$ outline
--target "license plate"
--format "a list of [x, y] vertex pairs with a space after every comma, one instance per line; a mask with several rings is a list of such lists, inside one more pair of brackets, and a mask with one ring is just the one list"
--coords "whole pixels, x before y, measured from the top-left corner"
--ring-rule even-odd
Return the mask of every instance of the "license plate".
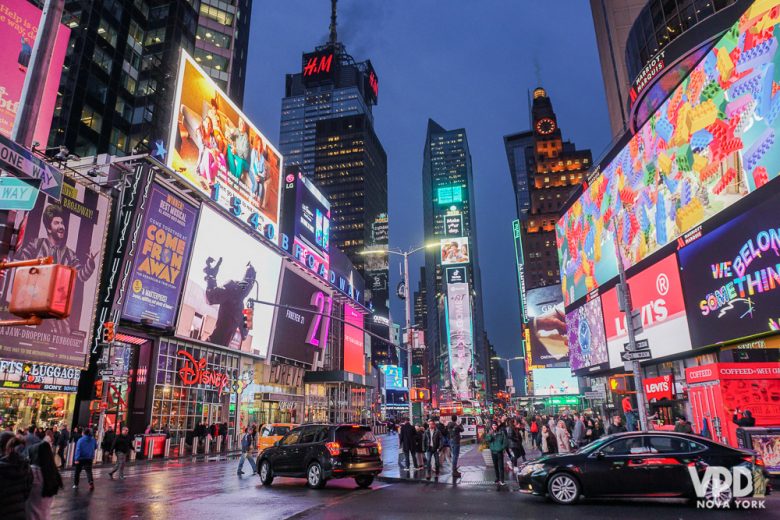
[[370, 450], [367, 448], [358, 448], [357, 451], [357, 455], [368, 455], [370, 454]]

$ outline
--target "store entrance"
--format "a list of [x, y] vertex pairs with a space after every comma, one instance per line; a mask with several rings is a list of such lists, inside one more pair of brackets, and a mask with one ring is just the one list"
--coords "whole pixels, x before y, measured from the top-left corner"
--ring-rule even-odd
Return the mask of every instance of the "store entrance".
[[25, 429], [31, 425], [43, 428], [56, 428], [63, 422], [69, 425], [72, 417], [73, 401], [75, 394], [1, 390], [0, 395], [0, 428]]

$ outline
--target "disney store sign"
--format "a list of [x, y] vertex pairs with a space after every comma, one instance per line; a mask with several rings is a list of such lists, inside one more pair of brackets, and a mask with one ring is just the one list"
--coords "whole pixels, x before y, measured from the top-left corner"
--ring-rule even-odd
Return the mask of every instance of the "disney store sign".
[[185, 359], [185, 364], [178, 372], [184, 386], [201, 385], [215, 387], [219, 393], [223, 393], [229, 386], [229, 376], [225, 373], [206, 369], [208, 359], [204, 358], [197, 360], [189, 353], [183, 350], [179, 350], [177, 354]]

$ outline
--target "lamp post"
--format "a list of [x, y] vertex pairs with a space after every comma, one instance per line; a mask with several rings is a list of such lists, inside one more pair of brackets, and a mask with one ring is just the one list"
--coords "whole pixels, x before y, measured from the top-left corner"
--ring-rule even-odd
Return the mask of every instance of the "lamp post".
[[506, 361], [507, 371], [507, 377], [513, 379], [511, 375], [510, 366], [510, 361], [517, 360], [522, 360], [526, 358], [519, 356], [514, 357], [510, 358], [505, 358], [497, 356], [492, 356], [490, 360]]
[[411, 398], [412, 376], [412, 347], [410, 339], [411, 323], [411, 313], [409, 291], [409, 274], [408, 257], [412, 254], [431, 247], [439, 246], [439, 243], [430, 243], [405, 251], [398, 249], [380, 248], [361, 251], [359, 254], [365, 255], [393, 254], [403, 257], [403, 266], [404, 287], [403, 294], [405, 314], [405, 325], [402, 343], [404, 343], [407, 356], [408, 399], [408, 412], [410, 421], [413, 421], [413, 407]]

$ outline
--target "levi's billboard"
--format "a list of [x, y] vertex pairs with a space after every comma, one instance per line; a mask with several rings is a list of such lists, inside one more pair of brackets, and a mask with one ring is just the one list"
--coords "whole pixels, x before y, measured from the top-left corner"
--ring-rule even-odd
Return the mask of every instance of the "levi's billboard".
[[[635, 339], [648, 339], [653, 359], [676, 354], [691, 349], [688, 325], [676, 257], [673, 253], [628, 279], [631, 295], [633, 308], [640, 310], [644, 331]], [[611, 367], [623, 366], [620, 355], [628, 341], [626, 322], [626, 314], [620, 311], [618, 305], [617, 288], [614, 287], [601, 296]]]
[[643, 382], [646, 398], [651, 402], [674, 398], [673, 397], [673, 383], [671, 374], [650, 378], [645, 378]]

